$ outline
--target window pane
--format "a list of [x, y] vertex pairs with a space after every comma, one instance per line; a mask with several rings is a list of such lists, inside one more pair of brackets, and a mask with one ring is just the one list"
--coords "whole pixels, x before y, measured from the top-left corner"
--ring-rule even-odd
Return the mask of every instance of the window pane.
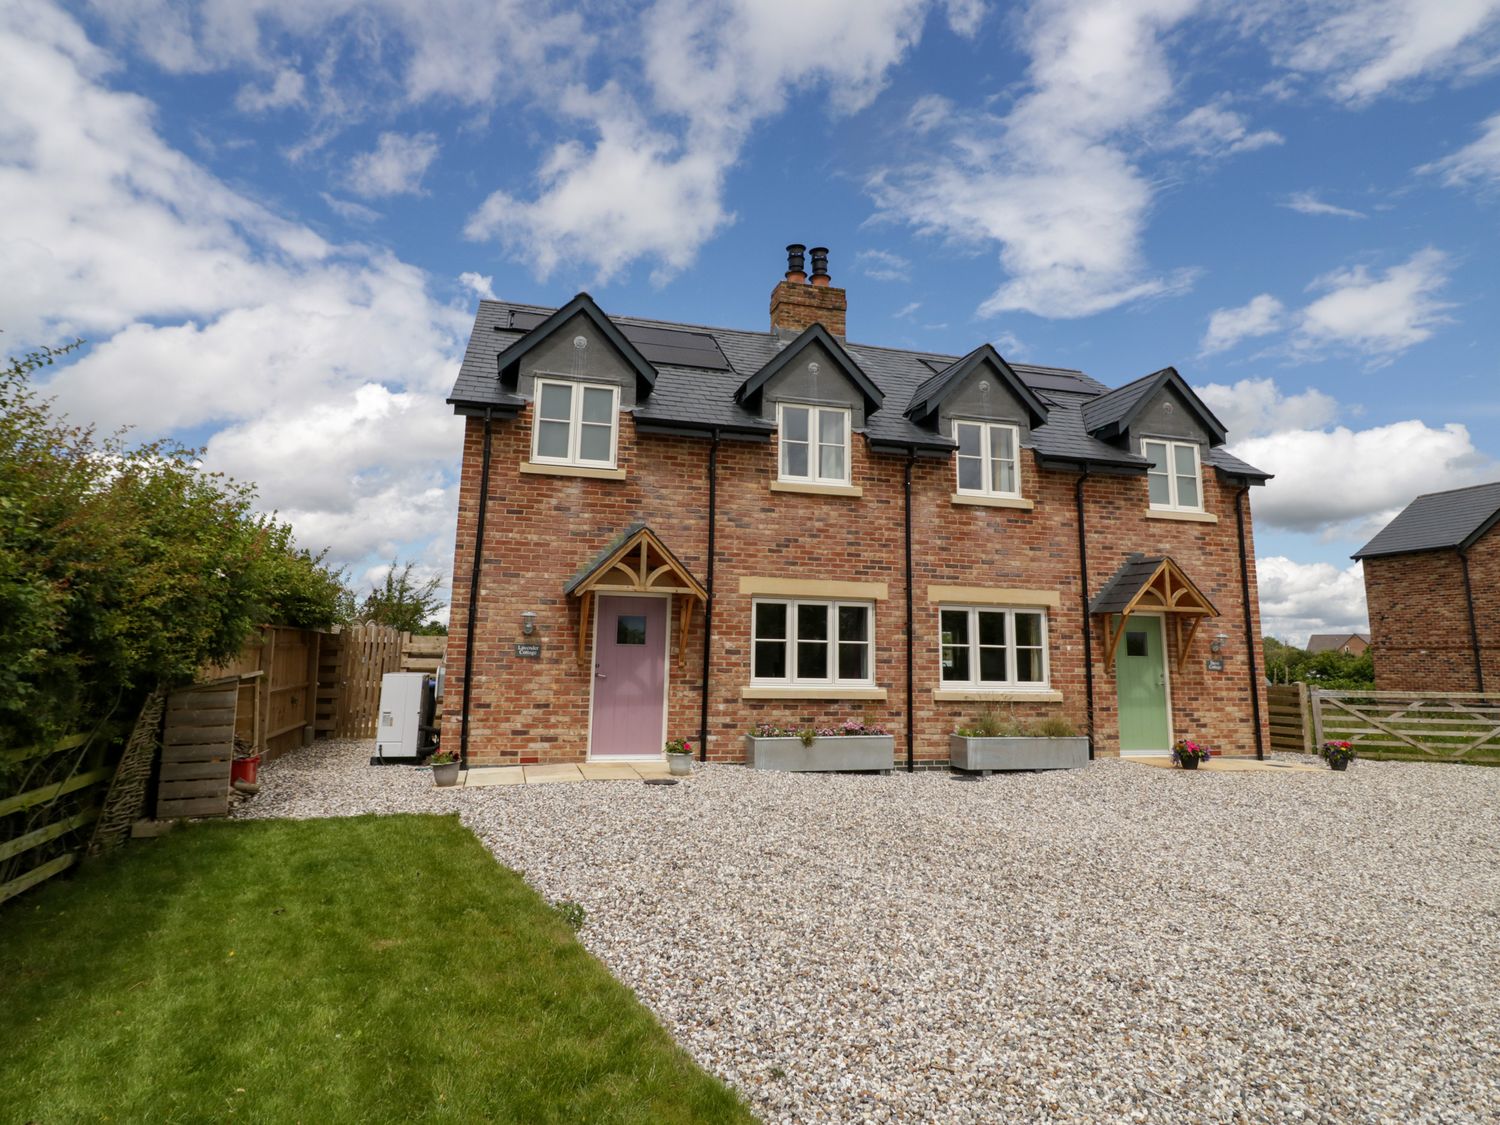
[[982, 468], [983, 464], [981, 459], [959, 456], [957, 460], [958, 470], [958, 486], [960, 490], [979, 491], [983, 490], [983, 477]]
[[647, 641], [646, 616], [622, 615], [617, 620], [617, 630], [616, 645], [645, 645]]
[[557, 458], [567, 458], [569, 454], [569, 436], [570, 428], [567, 422], [541, 421], [538, 425], [537, 454], [544, 457]]
[[941, 614], [941, 623], [942, 641], [943, 645], [956, 644], [966, 644], [968, 640], [968, 612], [960, 610], [956, 611], [944, 610]]
[[825, 479], [843, 480], [845, 476], [844, 459], [844, 449], [842, 445], [825, 445], [820, 445], [819, 476]]
[[582, 407], [582, 420], [586, 422], [610, 424], [613, 420], [613, 392], [607, 389], [597, 388], [585, 388]]
[[584, 424], [581, 431], [579, 456], [581, 460], [607, 462], [611, 459], [612, 427], [608, 425]]
[[1042, 640], [1041, 615], [1032, 613], [1015, 613], [1015, 622], [1016, 644], [1023, 646], [1041, 646]]
[[945, 611], [940, 614], [942, 649], [942, 680], [965, 682], [969, 680], [968, 623], [968, 613], [964, 611]]
[[797, 675], [798, 679], [823, 680], [828, 678], [828, 645], [826, 641], [806, 642], [798, 640]]
[[845, 416], [841, 411], [833, 410], [824, 410], [819, 412], [819, 439], [822, 443], [842, 446], [844, 441], [844, 424]]
[[868, 639], [868, 625], [869, 609], [863, 606], [839, 606], [838, 611], [838, 636], [841, 641], [863, 641]]
[[991, 430], [991, 437], [992, 445], [991, 454], [995, 459], [1013, 460], [1015, 456], [1015, 431], [1008, 427], [996, 427]]
[[539, 406], [539, 417], [550, 419], [566, 421], [571, 418], [571, 405], [572, 387], [565, 385], [547, 383], [542, 385]]
[[1178, 475], [1196, 476], [1196, 463], [1193, 446], [1180, 444], [1173, 447], [1175, 470]]
[[967, 648], [954, 646], [944, 646], [943, 653], [942, 680], [946, 681], [969, 682], [969, 653]]
[[760, 679], [785, 679], [787, 671], [786, 664], [786, 645], [784, 641], [757, 641], [754, 646], [754, 677]]
[[1177, 482], [1177, 504], [1182, 507], [1196, 508], [1200, 506], [1198, 483], [1198, 477], [1194, 474], [1179, 476]]
[[983, 431], [981, 427], [973, 424], [955, 423], [954, 429], [959, 455], [977, 457], [982, 456], [981, 441]]
[[829, 637], [828, 628], [829, 606], [824, 604], [800, 604], [796, 607], [797, 633], [799, 640], [825, 640]]
[[994, 490], [1001, 493], [1014, 493], [1018, 491], [1016, 481], [1016, 469], [1014, 461], [997, 459], [993, 462], [992, 473], [992, 478], [994, 482]]
[[1017, 683], [1039, 683], [1043, 681], [1042, 660], [1042, 653], [1040, 649], [1018, 649], [1016, 657], [1017, 669]]
[[1170, 488], [1167, 475], [1153, 472], [1148, 474], [1149, 503], [1153, 505], [1170, 505]]
[[788, 478], [793, 477], [804, 478], [808, 476], [808, 446], [804, 443], [800, 444], [783, 440], [781, 447], [782, 462], [781, 475]]
[[869, 677], [866, 666], [868, 645], [861, 643], [840, 643], [839, 648], [838, 678], [844, 680], [864, 680]]
[[755, 621], [754, 634], [757, 639], [782, 639], [786, 637], [787, 607], [784, 603], [758, 603], [755, 607]]
[[1142, 455], [1150, 462], [1152, 471], [1166, 472], [1166, 446], [1163, 442], [1145, 441], [1142, 445]]
[[980, 680], [986, 682], [1002, 682], [1006, 680], [1006, 653], [1004, 648], [980, 647]]
[[809, 412], [807, 408], [799, 407], [782, 407], [782, 437], [788, 440], [806, 442], [809, 438]]
[[982, 645], [1004, 645], [1006, 641], [1006, 620], [1004, 612], [979, 612], [977, 616], [979, 620], [979, 640]]

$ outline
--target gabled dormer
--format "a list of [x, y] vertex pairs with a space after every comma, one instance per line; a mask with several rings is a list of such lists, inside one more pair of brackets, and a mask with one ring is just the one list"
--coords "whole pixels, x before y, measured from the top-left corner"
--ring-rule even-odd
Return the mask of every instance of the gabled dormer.
[[501, 387], [528, 400], [535, 398], [535, 379], [551, 377], [618, 387], [621, 409], [629, 409], [650, 395], [658, 377], [656, 369], [585, 292], [581, 292], [565, 305], [556, 310], [496, 357]]

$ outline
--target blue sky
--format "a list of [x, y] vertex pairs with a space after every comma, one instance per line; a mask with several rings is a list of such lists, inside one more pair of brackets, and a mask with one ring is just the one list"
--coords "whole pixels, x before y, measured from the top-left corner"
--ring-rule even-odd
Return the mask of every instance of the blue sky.
[[1278, 475], [1254, 500], [1264, 619], [1278, 636], [1364, 626], [1363, 585], [1347, 556], [1415, 494], [1500, 478], [1500, 318], [1494, 314], [1500, 185], [1500, 0], [1040, 0], [1027, 4], [915, 0], [669, 0], [552, 5], [516, 0], [227, 0], [198, 4], [133, 0], [67, 5], [15, 0], [0, 13], [0, 259], [8, 282], [0, 303], [8, 350], [84, 335], [89, 349], [52, 378], [52, 390], [74, 415], [205, 445], [208, 465], [259, 482], [264, 501], [365, 579], [395, 552], [445, 576], [450, 564], [459, 427], [443, 405], [479, 294], [558, 304], [585, 287], [610, 311], [741, 327], [762, 326], [787, 241], [830, 246], [833, 282], [848, 287], [852, 339], [959, 353], [990, 340], [1010, 359], [1082, 368], [1112, 386], [1172, 363], [1224, 419], [1238, 454]]

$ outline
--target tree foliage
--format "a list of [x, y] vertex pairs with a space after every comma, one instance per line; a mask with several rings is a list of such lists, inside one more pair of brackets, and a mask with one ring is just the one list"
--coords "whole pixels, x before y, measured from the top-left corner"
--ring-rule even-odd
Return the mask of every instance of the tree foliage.
[[157, 683], [189, 682], [203, 665], [231, 658], [258, 624], [326, 625], [347, 617], [351, 599], [339, 573], [294, 545], [290, 526], [254, 512], [254, 488], [201, 469], [197, 451], [166, 440], [130, 446], [121, 432], [100, 437], [91, 426], [71, 424], [30, 386], [30, 374], [74, 346], [28, 354], [0, 371], [0, 621], [0, 746], [51, 737], [115, 710], [128, 715], [138, 697]]
[[1270, 637], [1263, 637], [1263, 650], [1267, 679], [1274, 683], [1305, 682], [1312, 686], [1330, 690], [1358, 690], [1373, 689], [1375, 684], [1373, 654], [1369, 649], [1359, 656], [1347, 655], [1337, 650], [1313, 654]]
[[415, 562], [409, 561], [404, 564], [393, 558], [381, 582], [372, 586], [361, 607], [358, 617], [364, 622], [383, 625], [402, 631], [417, 634], [446, 634], [446, 627], [433, 617], [443, 604], [437, 593], [442, 579], [436, 576], [420, 582], [412, 577]]

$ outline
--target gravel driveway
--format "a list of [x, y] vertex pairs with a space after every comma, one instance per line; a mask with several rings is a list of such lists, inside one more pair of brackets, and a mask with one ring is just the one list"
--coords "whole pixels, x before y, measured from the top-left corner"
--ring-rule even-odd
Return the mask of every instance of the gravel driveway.
[[711, 765], [672, 789], [620, 781], [436, 791], [421, 770], [367, 767], [370, 743], [318, 743], [262, 770], [262, 792], [237, 815], [309, 817], [363, 812], [456, 811], [496, 855], [550, 899], [579, 901], [588, 912], [581, 940], [636, 992], [702, 1065], [743, 1090], [766, 1121], [1500, 1121], [1500, 769], [1359, 762], [1346, 773], [1189, 774], [1103, 760], [1075, 772], [1003, 775], [963, 784], [944, 774], [869, 776], [776, 775]]

